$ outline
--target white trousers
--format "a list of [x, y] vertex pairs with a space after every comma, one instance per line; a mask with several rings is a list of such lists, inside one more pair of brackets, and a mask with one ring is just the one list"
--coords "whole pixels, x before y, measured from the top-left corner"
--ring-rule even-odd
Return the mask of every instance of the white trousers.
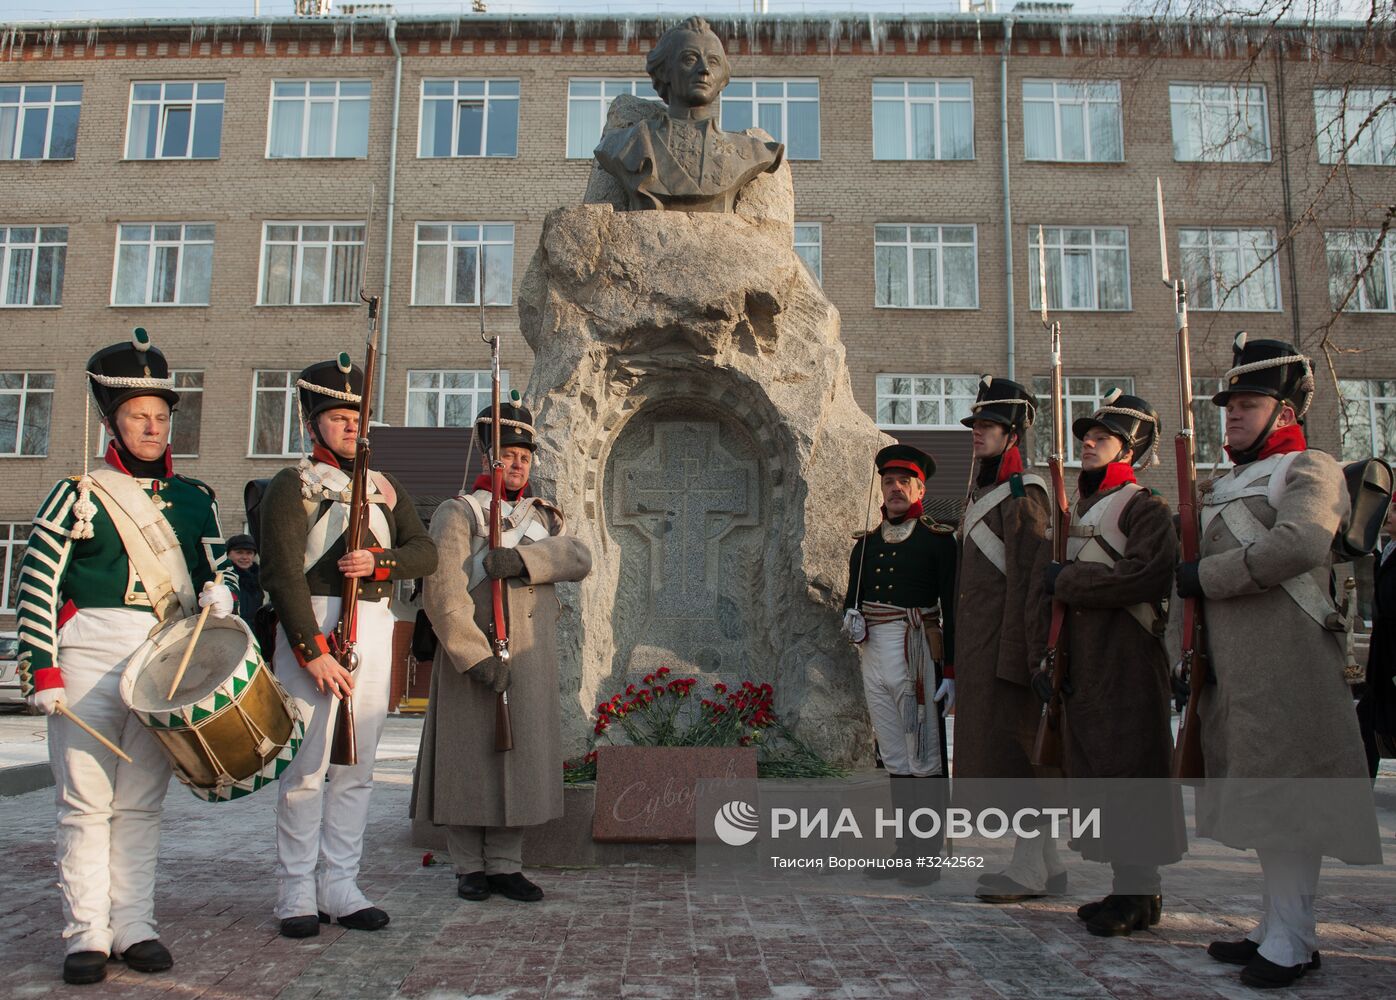
[[49, 753], [56, 786], [57, 822], [57, 857], [68, 953], [83, 951], [120, 952], [135, 944], [158, 937], [153, 898], [163, 804], [172, 768], [153, 738], [127, 708], [119, 694], [120, 677], [130, 657], [144, 641], [157, 619], [147, 610], [116, 608], [79, 610], [59, 632], [57, 661], [63, 674], [66, 706], [132, 757], [133, 764], [121, 761], [68, 719], [54, 714], [48, 718]]
[[1308, 852], [1260, 849], [1258, 853], [1264, 877], [1264, 913], [1259, 924], [1247, 935], [1248, 939], [1259, 944], [1261, 956], [1281, 966], [1292, 966], [1309, 962], [1317, 946], [1314, 900], [1321, 866], [1321, 854]]
[[934, 693], [934, 676], [925, 679], [926, 717], [930, 730], [929, 747], [925, 757], [917, 758], [917, 732], [908, 732], [905, 720], [915, 700], [916, 694], [905, 652], [906, 622], [898, 621], [868, 626], [867, 640], [860, 645], [862, 676], [866, 701], [877, 738], [879, 750], [886, 770], [890, 774], [924, 777], [944, 774], [940, 751], [938, 706], [931, 700]]
[[[335, 919], [372, 905], [357, 886], [376, 752], [388, 708], [393, 617], [386, 601], [359, 602], [357, 634], [360, 664], [354, 675], [353, 703], [359, 764], [351, 767], [330, 766], [331, 741], [341, 702], [332, 695], [320, 693], [310, 675], [298, 664], [284, 631], [279, 629], [274, 661], [276, 676], [297, 704], [305, 730], [304, 739], [294, 759], [280, 777], [277, 810], [278, 899], [275, 913], [278, 918], [312, 915], [321, 910]], [[337, 620], [341, 599], [315, 596], [310, 600], [324, 634], [329, 635]], [[322, 854], [325, 862], [317, 878], [317, 860]]]

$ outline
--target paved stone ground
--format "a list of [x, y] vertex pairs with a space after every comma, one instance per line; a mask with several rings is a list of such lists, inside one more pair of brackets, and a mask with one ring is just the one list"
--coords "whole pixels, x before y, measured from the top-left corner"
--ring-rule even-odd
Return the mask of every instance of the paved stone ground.
[[[9, 913], [0, 926], [1, 997], [23, 998], [56, 995], [221, 1000], [403, 998], [692, 998], [696, 1000], [903, 997], [973, 1000], [1000, 997], [1076, 998], [1239, 997], [1255, 995], [1238, 983], [1236, 970], [1205, 958], [1207, 941], [1244, 934], [1260, 901], [1252, 896], [1169, 895], [1161, 926], [1128, 939], [1093, 939], [1073, 916], [1078, 897], [999, 907], [884, 888], [792, 896], [675, 870], [640, 868], [535, 871], [549, 896], [542, 904], [457, 900], [450, 866], [422, 867], [422, 853], [409, 845], [406, 816], [411, 761], [380, 760], [362, 883], [394, 916], [389, 929], [371, 934], [329, 928], [317, 938], [294, 942], [278, 937], [272, 916], [274, 796], [269, 790], [237, 802], [210, 806], [173, 784], [167, 800], [157, 911], [177, 964], [170, 973], [143, 977], [116, 963], [101, 988], [65, 987], [61, 982], [60, 909], [54, 882], [52, 789], [0, 800], [0, 899]], [[1333, 875], [1358, 891], [1320, 901], [1319, 913], [1324, 969], [1303, 979], [1295, 996], [1352, 998], [1396, 995], [1396, 870], [1338, 868]], [[412, 749], [412, 723], [395, 723], [388, 750]], [[1101, 876], [1083, 865], [1072, 872], [1079, 892]], [[1382, 820], [1388, 858], [1395, 856], [1389, 807]]]

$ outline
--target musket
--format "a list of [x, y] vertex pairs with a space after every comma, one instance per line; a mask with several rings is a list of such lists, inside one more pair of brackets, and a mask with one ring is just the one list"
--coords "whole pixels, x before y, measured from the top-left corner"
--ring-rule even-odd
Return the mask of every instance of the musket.
[[[503, 464], [500, 453], [501, 429], [501, 377], [499, 336], [488, 336], [485, 329], [483, 254], [476, 272], [479, 277], [479, 322], [481, 339], [491, 347], [491, 426], [489, 456], [491, 475], [491, 503], [489, 512], [488, 541], [490, 550], [501, 548], [501, 508], [504, 498]], [[490, 636], [493, 652], [501, 667], [507, 667], [511, 658], [509, 647], [507, 593], [504, 581], [490, 577], [492, 610], [490, 624]], [[495, 724], [495, 752], [507, 752], [513, 749], [512, 724], [507, 691], [500, 691], [496, 697]]]
[[[1186, 286], [1184, 279], [1170, 275], [1163, 197], [1160, 180], [1156, 179], [1157, 208], [1162, 280], [1173, 291], [1175, 304], [1180, 412], [1179, 430], [1175, 438], [1182, 560], [1190, 563], [1200, 558], [1200, 529], [1196, 463], [1196, 443], [1192, 405], [1192, 387]], [[1172, 758], [1173, 778], [1189, 783], [1200, 783], [1204, 774], [1199, 707], [1202, 690], [1209, 672], [1206, 653], [1203, 606], [1197, 597], [1183, 598], [1183, 621], [1181, 651], [1181, 674], [1189, 689]]]
[[[370, 451], [369, 438], [372, 393], [378, 357], [378, 325], [380, 296], [365, 294], [364, 287], [374, 200], [371, 186], [368, 215], [365, 225], [364, 255], [359, 278], [359, 296], [368, 306], [363, 384], [359, 407], [354, 461], [351, 476], [351, 489], [345, 536], [345, 553], [354, 552], [362, 548], [367, 519]], [[360, 590], [360, 577], [343, 579], [339, 619], [329, 638], [330, 653], [352, 675], [360, 664], [357, 649], [357, 606]], [[332, 737], [330, 762], [335, 765], [354, 766], [358, 761], [352, 694], [344, 693]], [[341, 371], [347, 374], [353, 367], [348, 352], [341, 352], [337, 363]]]
[[[1060, 323], [1049, 320], [1044, 231], [1039, 225], [1038, 260], [1041, 322], [1049, 333], [1050, 351], [1052, 422], [1052, 447], [1048, 462], [1053, 487], [1051, 529], [1053, 561], [1066, 563], [1071, 513], [1064, 477], [1065, 445], [1065, 417], [1063, 393], [1061, 335]], [[1044, 705], [1033, 747], [1032, 763], [1041, 767], [1059, 767], [1063, 761], [1062, 733], [1063, 689], [1069, 671], [1066, 632], [1066, 604], [1053, 597], [1045, 663], [1051, 686], [1051, 696]]]

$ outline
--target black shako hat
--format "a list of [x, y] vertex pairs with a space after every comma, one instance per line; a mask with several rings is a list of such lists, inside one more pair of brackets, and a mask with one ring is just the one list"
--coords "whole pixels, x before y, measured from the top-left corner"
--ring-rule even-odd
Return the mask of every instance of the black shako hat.
[[1100, 427], [1123, 440], [1134, 453], [1133, 467], [1146, 467], [1156, 462], [1159, 425], [1157, 414], [1153, 407], [1141, 397], [1125, 394], [1114, 388], [1103, 398], [1102, 403], [1091, 416], [1077, 419], [1072, 426], [1073, 435], [1081, 441], [1092, 427]]
[[309, 365], [300, 372], [296, 384], [303, 416], [306, 421], [311, 421], [322, 412], [330, 409], [343, 408], [359, 409], [364, 391], [363, 371], [357, 366], [352, 364], [348, 354], [342, 352], [336, 359], [319, 362]]
[[254, 539], [250, 534], [243, 533], [234, 535], [228, 538], [225, 544], [225, 549], [230, 552], [239, 549], [249, 550], [255, 552], [259, 549]]
[[[537, 444], [534, 437], [533, 414], [518, 402], [519, 397], [517, 391], [512, 391], [510, 402], [500, 401], [500, 421], [502, 428], [499, 448], [522, 447], [536, 452]], [[492, 408], [487, 406], [480, 412], [475, 421], [476, 431], [481, 448], [487, 453], [491, 451], [492, 433]]]
[[971, 414], [960, 421], [965, 427], [972, 427], [976, 420], [988, 420], [1002, 425], [1019, 434], [1034, 423], [1036, 412], [1036, 400], [1024, 386], [1007, 378], [997, 378], [986, 373], [980, 379], [977, 397], [971, 408]]
[[901, 471], [909, 472], [923, 482], [933, 476], [935, 471], [935, 462], [928, 454], [912, 446], [904, 444], [893, 444], [882, 449], [875, 455], [875, 467], [879, 476], [892, 472]]
[[86, 369], [92, 393], [103, 418], [110, 419], [122, 403], [133, 398], [150, 395], [164, 399], [173, 409], [179, 401], [167, 360], [161, 351], [153, 346], [146, 330], [137, 326], [130, 341], [113, 344], [94, 353], [87, 362]]
[[1314, 389], [1311, 360], [1289, 343], [1270, 339], [1249, 340], [1246, 331], [1238, 332], [1233, 345], [1232, 368], [1223, 375], [1224, 388], [1211, 398], [1216, 406], [1225, 406], [1232, 393], [1245, 392], [1261, 394], [1289, 404], [1301, 420], [1308, 410]]

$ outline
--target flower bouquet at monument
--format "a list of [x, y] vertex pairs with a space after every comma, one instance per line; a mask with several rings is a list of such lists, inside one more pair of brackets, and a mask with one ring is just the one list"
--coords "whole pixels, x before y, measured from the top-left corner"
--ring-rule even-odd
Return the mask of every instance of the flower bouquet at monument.
[[698, 680], [692, 677], [672, 678], [669, 667], [661, 667], [637, 684], [632, 684], [596, 706], [593, 730], [586, 754], [564, 761], [564, 782], [576, 783], [596, 780], [596, 744], [660, 747], [755, 747], [758, 755], [759, 777], [802, 778], [840, 776], [846, 773], [828, 762], [779, 719], [774, 709], [774, 687], [746, 681], [731, 691], [725, 683], [714, 682], [710, 697], [694, 698]]

